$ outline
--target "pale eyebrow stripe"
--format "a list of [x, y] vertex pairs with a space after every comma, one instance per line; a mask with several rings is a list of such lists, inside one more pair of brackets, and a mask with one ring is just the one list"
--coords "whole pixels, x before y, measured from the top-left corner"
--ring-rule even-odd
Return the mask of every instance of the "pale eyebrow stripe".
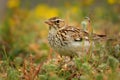
[[57, 19], [53, 20], [50, 21], [58, 21], [56, 20], [65, 21], [61, 19], [60, 19]]

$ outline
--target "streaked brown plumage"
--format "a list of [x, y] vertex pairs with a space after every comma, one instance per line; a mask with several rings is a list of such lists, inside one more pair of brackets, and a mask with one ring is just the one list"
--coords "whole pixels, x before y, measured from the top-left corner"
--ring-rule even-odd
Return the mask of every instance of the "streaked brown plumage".
[[[53, 17], [44, 22], [47, 23], [49, 25], [49, 29], [48, 38], [49, 43], [52, 48], [61, 55], [68, 56], [72, 57], [76, 55], [76, 56], [80, 56], [85, 54], [85, 52], [86, 54], [88, 50], [90, 46], [90, 45], [94, 46], [94, 41], [92, 40], [99, 40], [105, 38], [105, 35], [100, 35], [94, 34], [90, 35], [88, 32], [78, 28], [71, 26], [65, 24], [65, 21], [57, 17]], [[90, 37], [91, 37], [92, 43], [91, 45], [90, 41]]]

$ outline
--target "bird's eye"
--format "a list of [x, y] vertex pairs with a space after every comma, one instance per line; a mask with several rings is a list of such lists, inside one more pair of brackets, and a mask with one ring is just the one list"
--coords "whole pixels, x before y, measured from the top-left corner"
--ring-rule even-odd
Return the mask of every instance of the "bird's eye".
[[56, 23], [59, 23], [61, 21], [57, 20]]

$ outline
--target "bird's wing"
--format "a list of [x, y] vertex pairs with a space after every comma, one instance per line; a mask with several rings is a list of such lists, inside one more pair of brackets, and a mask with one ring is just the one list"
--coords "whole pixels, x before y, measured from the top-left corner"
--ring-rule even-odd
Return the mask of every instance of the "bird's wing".
[[93, 33], [92, 36], [92, 40], [104, 40], [108, 37], [106, 35], [102, 34], [97, 34]]
[[69, 26], [67, 27], [66, 27], [62, 29], [60, 29], [58, 33], [62, 34], [61, 35], [64, 39], [65, 40], [71, 40], [69, 39], [76, 41], [83, 41], [81, 40], [86, 39], [87, 41], [88, 37], [88, 33], [85, 31], [81, 29], [75, 27]]
[[77, 28], [72, 26], [68, 26], [66, 27], [65, 27], [59, 30], [58, 32], [63, 38], [63, 40], [67, 41], [71, 39], [72, 40], [76, 41], [89, 40], [87, 41], [94, 40], [104, 40], [106, 37], [106, 35], [102, 35], [96, 34], [95, 33], [91, 34], [86, 31], [85, 31], [82, 29]]

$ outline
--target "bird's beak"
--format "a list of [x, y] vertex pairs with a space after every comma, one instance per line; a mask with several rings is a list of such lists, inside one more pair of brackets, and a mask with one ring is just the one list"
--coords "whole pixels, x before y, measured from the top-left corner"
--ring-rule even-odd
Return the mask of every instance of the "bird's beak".
[[49, 25], [53, 25], [52, 24], [49, 20], [46, 20], [45, 23]]

